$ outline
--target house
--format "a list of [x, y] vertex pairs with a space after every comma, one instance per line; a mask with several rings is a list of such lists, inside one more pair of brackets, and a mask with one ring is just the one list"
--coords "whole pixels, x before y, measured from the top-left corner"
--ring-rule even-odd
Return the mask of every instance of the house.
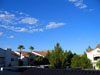
[[5, 49], [7, 50], [0, 48], [0, 67], [3, 66], [7, 67], [8, 66], [17, 66], [18, 64], [18, 58], [19, 56], [9, 48]]
[[[21, 59], [23, 62], [24, 67], [25, 66], [30, 65], [34, 65], [34, 59], [32, 59], [36, 56], [32, 53], [32, 56], [30, 57], [28, 56], [28, 52], [24, 51], [21, 51]], [[20, 56], [20, 51], [16, 51], [15, 53]], [[32, 60], [31, 61], [31, 62], [28, 61]]]
[[[31, 57], [28, 56], [28, 52], [24, 51], [21, 51], [21, 59], [20, 57], [20, 51], [15, 51], [15, 52], [10, 49], [11, 48], [4, 49], [0, 48], [0, 67], [3, 66], [3, 67], [12, 66], [18, 66], [19, 59], [23, 60], [22, 61], [24, 66], [30, 65], [34, 65], [34, 57], [39, 56], [45, 57], [47, 52], [48, 52], [48, 50], [40, 51], [33, 51]], [[30, 61], [31, 61], [31, 62], [30, 63]]]
[[88, 59], [90, 59], [93, 65], [94, 70], [95, 69], [98, 69], [97, 65], [96, 67], [96, 62], [97, 62], [99, 58], [100, 60], [100, 44], [99, 44], [95, 47], [97, 48], [92, 49], [89, 49], [86, 51]]
[[[23, 62], [24, 67], [25, 66], [29, 65], [29, 62], [30, 64], [30, 65], [34, 65], [34, 59], [36, 56], [40, 56], [45, 57], [47, 53], [49, 51], [48, 50], [44, 50], [42, 51], [32, 51], [32, 55], [30, 59], [32, 61], [30, 62], [29, 61], [29, 57], [27, 53], [29, 53], [25, 51], [21, 51], [21, 59]], [[20, 56], [20, 51], [16, 51], [15, 53]], [[49, 50], [50, 51], [51, 53], [51, 50]]]

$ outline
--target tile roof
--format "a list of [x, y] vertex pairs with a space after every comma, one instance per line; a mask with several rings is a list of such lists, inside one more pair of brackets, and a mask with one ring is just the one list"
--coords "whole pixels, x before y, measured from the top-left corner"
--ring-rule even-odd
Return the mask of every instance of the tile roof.
[[[44, 56], [42, 57], [46, 56], [47, 52], [50, 51], [51, 52], [53, 50], [45, 50], [41, 51], [33, 51], [32, 54], [34, 54], [36, 56]], [[21, 51], [21, 53], [23, 56], [28, 57], [27, 53], [29, 52]], [[20, 53], [20, 51], [16, 51], [19, 53]]]
[[44, 50], [42, 51], [33, 51], [32, 53], [36, 56], [46, 56], [47, 52], [50, 51], [51, 52], [53, 50]]
[[88, 53], [95, 50], [96, 49], [88, 49], [87, 51]]
[[[28, 57], [27, 53], [29, 52], [21, 51], [21, 54], [26, 57]], [[16, 51], [19, 53], [20, 53], [20, 51]]]
[[99, 43], [96, 47], [96, 48], [100, 48], [100, 44]]
[[12, 50], [12, 54], [18, 56], [20, 55], [17, 54], [13, 51]]
[[100, 48], [100, 44], [99, 43], [96, 47], [96, 48], [92, 49], [88, 49], [87, 51], [88, 53], [95, 50], [97, 48]]

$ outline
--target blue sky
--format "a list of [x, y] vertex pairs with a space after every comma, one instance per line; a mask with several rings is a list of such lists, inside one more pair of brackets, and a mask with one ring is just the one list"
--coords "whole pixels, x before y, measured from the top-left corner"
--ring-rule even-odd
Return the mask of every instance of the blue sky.
[[0, 47], [3, 48], [12, 48], [15, 52], [17, 49], [18, 45], [24, 45], [26, 49], [25, 50], [25, 51], [29, 51], [29, 49], [28, 49], [30, 45], [34, 46], [36, 51], [37, 49], [38, 51], [42, 50], [53, 49], [57, 42], [59, 42], [61, 46], [64, 50], [71, 50], [71, 51], [76, 53], [81, 54], [86, 50], [89, 45], [93, 48], [95, 48], [97, 44], [100, 44], [100, 21], [100, 0], [0, 0]]

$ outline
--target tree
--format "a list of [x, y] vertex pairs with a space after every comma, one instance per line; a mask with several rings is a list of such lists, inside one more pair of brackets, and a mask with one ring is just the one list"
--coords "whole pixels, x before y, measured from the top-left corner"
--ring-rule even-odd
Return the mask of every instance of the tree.
[[92, 65], [91, 61], [87, 58], [87, 54], [85, 52], [84, 54], [81, 58], [81, 65], [83, 69], [92, 69]]
[[49, 49], [46, 55], [46, 59], [47, 57], [49, 60], [50, 56], [50, 52]]
[[28, 48], [31, 50], [31, 54], [32, 52], [34, 49], [34, 48], [35, 47], [31, 46]]
[[23, 45], [19, 45], [18, 48], [19, 50], [20, 48], [20, 60], [21, 58], [21, 53], [22, 49], [25, 49]]
[[100, 70], [100, 59], [99, 59], [96, 64], [96, 65]]
[[91, 62], [87, 57], [86, 53], [85, 52], [83, 56], [76, 55], [72, 58], [71, 63], [71, 67], [74, 68], [80, 67], [84, 69], [92, 69], [92, 63]]
[[71, 61], [73, 57], [73, 54], [70, 49], [69, 52], [67, 54], [67, 61], [70, 67], [71, 64]]
[[64, 68], [64, 58], [65, 60], [64, 56], [64, 52], [60, 46], [58, 42], [54, 48], [54, 50], [50, 53], [48, 53], [48, 58], [51, 68]]
[[31, 53], [29, 51], [27, 54], [29, 58], [28, 59], [28, 66], [30, 62]]
[[29, 47], [30, 51], [28, 54], [29, 56], [29, 61], [28, 61], [31, 65], [32, 63], [32, 59], [33, 61], [32, 56], [32, 52], [34, 49], [34, 47], [32, 46]]
[[49, 64], [49, 62], [47, 58], [46, 57], [38, 56], [36, 58], [35, 56], [34, 63], [36, 65], [45, 65]]
[[85, 50], [87, 51], [91, 49], [91, 46], [88, 46], [88, 49]]

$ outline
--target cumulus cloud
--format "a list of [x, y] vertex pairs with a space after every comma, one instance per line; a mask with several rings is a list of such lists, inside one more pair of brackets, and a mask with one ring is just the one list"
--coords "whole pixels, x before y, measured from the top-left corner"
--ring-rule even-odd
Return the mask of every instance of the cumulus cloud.
[[83, 9], [89, 7], [85, 4], [84, 4], [83, 0], [68, 0], [69, 2], [73, 2], [75, 6], [81, 8], [79, 9]]
[[3, 32], [0, 32], [0, 36], [3, 35]]
[[39, 21], [35, 18], [25, 18], [21, 20], [20, 23], [24, 23], [31, 24], [35, 24]]
[[3, 24], [8, 24], [6, 25], [11, 24], [17, 24], [14, 22], [15, 16], [14, 14], [0, 14], [0, 22]]
[[[37, 31], [43, 32], [44, 31], [43, 28], [37, 29], [39, 28], [28, 28], [31, 27], [33, 24], [33, 27], [35, 23], [36, 25], [38, 23], [38, 19], [31, 17], [29, 15], [22, 12], [19, 12], [17, 11], [14, 13], [13, 14], [8, 12], [9, 11], [4, 11], [0, 10], [0, 25], [1, 23], [0, 27], [10, 30], [17, 32], [39, 32]], [[2, 34], [1, 32], [0, 34]], [[21, 24], [22, 24], [22, 25], [21, 26]], [[27, 24], [27, 25], [26, 26], [26, 24]], [[30, 27], [30, 25], [31, 25], [31, 26]]]
[[79, 1], [77, 0], [69, 0], [67, 1], [74, 2]]
[[[38, 19], [32, 17], [28, 17], [27, 18], [28, 14], [24, 14], [23, 12], [19, 12], [16, 14], [12, 13], [14, 14], [12, 14], [7, 11], [0, 11], [0, 22], [3, 24], [9, 25], [10, 23], [10, 25], [13, 24], [24, 24], [22, 23], [26, 24], [25, 23], [30, 25], [31, 24], [36, 24], [38, 21]], [[22, 16], [22, 14], [23, 14], [23, 15]], [[19, 16], [18, 17], [18, 15], [19, 15]]]
[[[42, 32], [46, 29], [50, 29], [59, 27], [64, 25], [66, 23], [62, 23], [50, 22], [45, 26], [44, 27], [39, 25], [38, 24], [38, 19], [33, 17], [30, 17], [30, 15], [23, 12], [15, 11], [11, 12], [5, 11], [0, 10], [0, 28], [6, 29], [9, 30], [16, 32], [30, 32], [28, 33], [37, 32]], [[0, 36], [1, 35], [4, 33], [0, 32]], [[13, 38], [13, 36], [10, 37]], [[72, 1], [74, 2], [75, 0]]]
[[46, 24], [46, 29], [50, 29], [59, 27], [64, 25], [66, 23], [62, 23], [50, 22], [47, 26]]
[[7, 38], [11, 38], [11, 39], [15, 37], [12, 35]]
[[11, 30], [17, 32], [38, 32], [38, 31], [42, 32], [45, 31], [41, 28], [39, 29], [33, 28], [35, 29], [30, 29], [23, 27], [24, 28], [20, 27], [17, 27], [4, 25], [0, 25], [0, 27]]

